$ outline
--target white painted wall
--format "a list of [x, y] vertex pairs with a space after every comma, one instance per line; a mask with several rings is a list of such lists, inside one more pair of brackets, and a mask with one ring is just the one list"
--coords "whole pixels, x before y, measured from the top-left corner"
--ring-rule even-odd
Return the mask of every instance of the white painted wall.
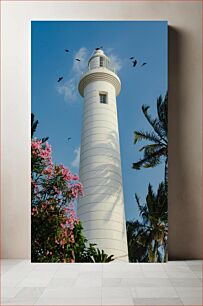
[[[116, 98], [116, 92], [114, 86], [104, 79], [103, 81], [93, 81], [84, 88], [84, 109], [80, 156], [80, 171], [79, 176], [84, 188], [84, 197], [80, 197], [78, 205], [78, 216], [81, 221], [84, 228], [84, 233], [90, 243], [96, 243], [98, 248], [104, 250], [107, 254], [116, 256], [118, 261], [128, 261], [128, 255], [126, 231], [126, 225], [123, 194], [119, 138]], [[90, 62], [90, 67], [92, 67], [88, 73], [88, 75], [95, 72], [99, 65], [99, 57], [94, 57]], [[99, 92], [106, 92], [108, 104], [100, 103]], [[108, 69], [100, 68], [104, 72], [109, 73]]]

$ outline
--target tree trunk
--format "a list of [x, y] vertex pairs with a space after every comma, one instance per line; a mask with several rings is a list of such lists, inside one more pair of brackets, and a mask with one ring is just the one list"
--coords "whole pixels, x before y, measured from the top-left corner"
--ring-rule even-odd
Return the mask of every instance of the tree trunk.
[[153, 251], [154, 255], [154, 262], [157, 262], [158, 256], [157, 257], [158, 253], [157, 255], [158, 251], [158, 241], [155, 240], [154, 245]]

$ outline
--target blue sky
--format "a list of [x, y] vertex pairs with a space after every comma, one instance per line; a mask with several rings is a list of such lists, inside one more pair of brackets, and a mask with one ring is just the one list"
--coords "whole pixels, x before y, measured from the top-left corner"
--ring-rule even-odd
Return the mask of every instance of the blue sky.
[[[49, 136], [49, 142], [52, 146], [54, 163], [62, 163], [70, 168], [74, 173], [78, 173], [78, 160], [77, 156], [79, 151], [82, 120], [83, 101], [78, 92], [77, 85], [81, 72], [85, 70], [87, 61], [95, 47], [102, 46], [104, 51], [114, 63], [118, 71], [122, 86], [121, 92], [117, 99], [123, 182], [126, 219], [138, 219], [138, 213], [134, 195], [135, 191], [144, 202], [146, 196], [148, 183], [151, 183], [156, 191], [159, 183], [164, 178], [164, 164], [152, 169], [134, 170], [130, 166], [142, 156], [138, 150], [142, 144], [133, 145], [134, 130], [149, 130], [150, 128], [141, 110], [143, 104], [149, 105], [152, 115], [156, 116], [156, 99], [160, 94], [164, 96], [167, 90], [168, 82], [168, 70], [167, 21], [105, 21], [101, 22], [89, 21], [32, 21], [32, 46], [31, 50], [32, 66], [32, 111], [39, 123], [36, 137], [42, 137]], [[130, 59], [133, 55], [138, 61], [137, 67], [133, 68]], [[59, 75], [65, 77], [61, 83], [57, 83]], [[81, 62], [75, 62], [76, 57], [81, 58]], [[144, 67], [139, 66], [143, 62], [148, 62]], [[65, 53], [64, 49], [70, 49], [69, 53]], [[66, 142], [68, 137], [72, 138], [70, 142]]]

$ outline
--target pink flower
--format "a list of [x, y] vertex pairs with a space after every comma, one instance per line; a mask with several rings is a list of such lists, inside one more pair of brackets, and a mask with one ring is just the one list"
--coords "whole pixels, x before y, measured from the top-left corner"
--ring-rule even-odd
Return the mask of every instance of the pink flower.
[[34, 139], [33, 141], [32, 139], [31, 148], [35, 150], [40, 150], [42, 142], [43, 141]]
[[54, 191], [57, 193], [58, 193], [58, 190], [56, 186], [53, 186]]
[[62, 246], [65, 244], [64, 240], [61, 240], [60, 242], [60, 246], [61, 244]]
[[45, 160], [44, 161], [43, 163], [45, 163], [48, 167], [48, 165], [52, 166], [51, 151], [51, 147], [48, 143], [48, 141], [46, 144], [42, 144], [42, 142], [41, 140], [33, 139], [31, 144], [32, 154], [35, 157], [40, 157]]
[[70, 237], [70, 242], [74, 243], [75, 241], [73, 233]]

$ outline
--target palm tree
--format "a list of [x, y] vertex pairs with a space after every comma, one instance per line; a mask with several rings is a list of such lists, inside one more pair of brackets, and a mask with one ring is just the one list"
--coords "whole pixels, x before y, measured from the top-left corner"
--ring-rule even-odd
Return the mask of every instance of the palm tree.
[[166, 195], [164, 183], [163, 182], [159, 184], [157, 194], [154, 194], [153, 190], [151, 185], [149, 183], [148, 189], [148, 193], [146, 199], [146, 203], [143, 205], [140, 204], [140, 201], [137, 195], [135, 195], [136, 201], [139, 208], [140, 212], [143, 222], [142, 226], [142, 230], [138, 238], [138, 242], [147, 247], [148, 251], [148, 257], [150, 262], [157, 262], [161, 255], [159, 251], [159, 247], [162, 246], [166, 252], [166, 245], [168, 230], [168, 218], [167, 199], [167, 195]]
[[158, 118], [153, 119], [149, 113], [150, 106], [142, 105], [142, 110], [144, 115], [149, 123], [154, 130], [149, 132], [143, 131], [135, 131], [134, 134], [135, 134], [134, 143], [135, 144], [140, 141], [147, 141], [147, 144], [138, 151], [143, 152], [143, 157], [137, 162], [133, 163], [133, 168], [138, 170], [142, 168], [147, 168], [154, 167], [164, 161], [165, 163], [165, 185], [167, 188], [168, 176], [168, 128], [167, 129], [168, 121], [168, 93], [166, 93], [164, 100], [161, 95], [157, 100], [157, 110]]
[[[36, 118], [35, 117], [33, 113], [31, 113], [31, 139], [32, 139], [36, 131], [37, 127], [39, 123], [39, 121], [34, 119]], [[46, 137], [41, 139], [43, 144], [45, 142], [49, 139], [49, 138], [50, 137]]]
[[146, 245], [143, 245], [138, 242], [138, 238], [143, 232], [143, 226], [137, 219], [136, 221], [132, 220], [126, 222], [127, 239], [128, 243], [128, 249], [129, 261], [132, 262], [148, 262], [148, 252]]

